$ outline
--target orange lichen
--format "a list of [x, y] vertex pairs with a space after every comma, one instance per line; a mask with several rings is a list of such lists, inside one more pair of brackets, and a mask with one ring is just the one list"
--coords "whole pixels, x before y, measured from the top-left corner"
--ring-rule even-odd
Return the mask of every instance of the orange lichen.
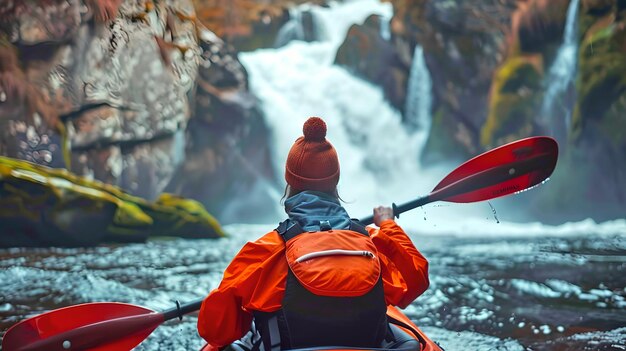
[[123, 0], [85, 0], [87, 5], [93, 13], [94, 18], [97, 23], [106, 23], [111, 21], [117, 17], [119, 7], [122, 1]]

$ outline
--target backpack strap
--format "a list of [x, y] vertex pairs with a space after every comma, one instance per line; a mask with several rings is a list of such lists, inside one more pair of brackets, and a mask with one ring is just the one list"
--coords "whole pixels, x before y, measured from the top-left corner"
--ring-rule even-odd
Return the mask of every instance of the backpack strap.
[[369, 236], [369, 232], [367, 231], [366, 227], [361, 224], [357, 219], [351, 219], [350, 223], [349, 230], [353, 231]]
[[[283, 220], [285, 221], [280, 222], [278, 226], [275, 230], [279, 233], [285, 242], [304, 232], [306, 232], [297, 221], [293, 221], [289, 219]], [[351, 219], [350, 224], [348, 230], [354, 231], [360, 233], [369, 237], [369, 233], [365, 227], [356, 219]], [[327, 221], [320, 221], [320, 231], [324, 231], [331, 230], [330, 225]]]
[[253, 311], [254, 319], [253, 328], [257, 328], [260, 338], [256, 343], [254, 343], [250, 351], [279, 351], [281, 348], [281, 336], [278, 321], [278, 315], [275, 313], [262, 312], [258, 311]]
[[279, 233], [285, 242], [302, 233], [305, 232], [297, 221], [293, 221], [289, 219], [284, 220], [286, 221], [281, 222], [275, 230]]

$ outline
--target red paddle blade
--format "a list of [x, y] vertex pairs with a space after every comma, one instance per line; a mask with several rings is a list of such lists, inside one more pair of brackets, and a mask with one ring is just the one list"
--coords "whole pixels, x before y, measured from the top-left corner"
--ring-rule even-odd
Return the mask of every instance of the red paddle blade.
[[474, 202], [496, 198], [527, 189], [541, 183], [551, 175], [556, 165], [558, 154], [558, 145], [556, 141], [549, 137], [540, 136], [527, 138], [504, 145], [477, 156], [464, 163], [445, 177], [433, 190], [429, 197], [434, 201], [439, 200], [461, 203]]
[[11, 327], [4, 336], [2, 343], [2, 349], [8, 351], [58, 351], [75, 350], [104, 351], [117, 351], [130, 350], [140, 343], [159, 325], [163, 322], [163, 315], [142, 307], [129, 304], [103, 302], [105, 303], [89, 303], [63, 308], [45, 313], [25, 320]]

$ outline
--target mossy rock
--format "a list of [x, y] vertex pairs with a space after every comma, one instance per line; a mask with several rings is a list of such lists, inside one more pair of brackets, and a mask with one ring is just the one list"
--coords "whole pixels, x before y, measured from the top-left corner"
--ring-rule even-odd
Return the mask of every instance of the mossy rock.
[[626, 51], [624, 47], [626, 43], [626, 32], [620, 23], [606, 22], [603, 27], [596, 27], [594, 31], [587, 34], [580, 47], [579, 56], [579, 72], [577, 82], [578, 101], [573, 116], [573, 134], [576, 139], [583, 133], [586, 124], [594, 121], [603, 125], [602, 129], [607, 131], [608, 135], [620, 141], [621, 135], [616, 135], [615, 131], [626, 129], [626, 119], [617, 112], [615, 104], [621, 104], [626, 94]]
[[522, 53], [537, 54], [545, 54], [550, 46], [558, 46], [562, 41], [566, 18], [567, 10], [571, 0], [530, 0], [524, 6], [520, 6], [517, 11], [513, 14], [513, 27], [514, 39], [519, 42], [516, 45]]
[[155, 203], [126, 194], [117, 187], [80, 177], [62, 169], [54, 169], [15, 159], [0, 157], [0, 226], [3, 230], [0, 240], [0, 247], [21, 246], [93, 246], [105, 241], [126, 242], [141, 242], [150, 236], [163, 235], [197, 238], [221, 237], [223, 233], [217, 221], [205, 211], [199, 203], [165, 194]]
[[[466, 145], [472, 141], [469, 141], [464, 144], [457, 139], [460, 135], [468, 134], [467, 127], [460, 125], [460, 122], [453, 117], [453, 113], [443, 105], [433, 113], [431, 129], [420, 161], [425, 165], [446, 161], [461, 162], [475, 155], [477, 152]], [[470, 139], [469, 137], [463, 139]], [[451, 138], [450, 136], [456, 136]]]
[[164, 193], [157, 200], [148, 207], [141, 207], [145, 212], [153, 218], [154, 222], [154, 230], [149, 234], [152, 236], [173, 236], [187, 238], [195, 238], [220, 237], [224, 235], [217, 220], [207, 212], [203, 205], [194, 200], [180, 197], [172, 194]]
[[0, 157], [0, 220], [4, 229], [0, 245], [5, 246], [88, 246], [98, 244], [107, 234], [110, 225], [122, 224], [135, 231], [128, 236], [128, 241], [142, 241], [147, 237], [145, 230], [152, 225], [152, 219], [132, 203], [126, 202], [95, 186], [89, 186], [87, 182], [61, 169], [53, 169], [23, 161]]
[[482, 146], [486, 148], [512, 141], [532, 134], [535, 128], [534, 126], [535, 112], [538, 111], [542, 96], [541, 85], [543, 74], [541, 67], [541, 58], [538, 54], [530, 56], [515, 56], [506, 60], [496, 73], [492, 84], [487, 121], [481, 131], [480, 139]]

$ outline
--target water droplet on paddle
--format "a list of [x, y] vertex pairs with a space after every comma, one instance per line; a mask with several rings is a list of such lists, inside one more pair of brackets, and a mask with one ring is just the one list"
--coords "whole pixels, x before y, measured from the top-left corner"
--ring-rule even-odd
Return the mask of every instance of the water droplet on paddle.
[[500, 223], [498, 218], [497, 215], [496, 209], [494, 208], [492, 204], [488, 201], [487, 203], [488, 203], [492, 211], [494, 218], [498, 224]]

